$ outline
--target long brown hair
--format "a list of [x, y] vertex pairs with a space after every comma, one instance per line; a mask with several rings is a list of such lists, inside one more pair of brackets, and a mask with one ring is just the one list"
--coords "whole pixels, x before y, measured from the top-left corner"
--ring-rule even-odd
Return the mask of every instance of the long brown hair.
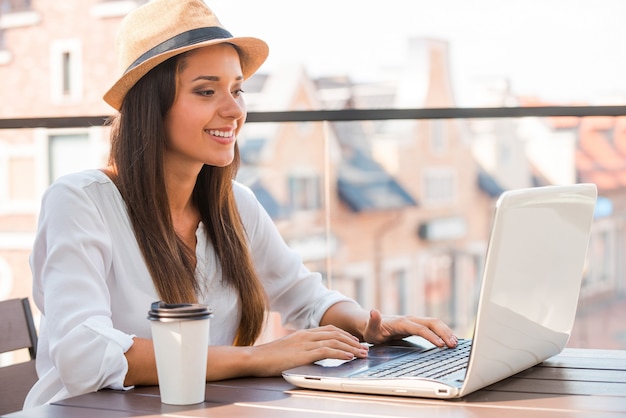
[[[184, 60], [183, 54], [169, 59], [149, 72], [127, 93], [119, 112], [111, 121], [111, 150], [109, 162], [114, 171], [114, 180], [125, 202], [134, 232], [160, 298], [171, 303], [195, 302], [203, 288], [195, 276], [194, 252], [182, 242], [174, 230], [168, 203], [163, 170], [163, 161], [167, 140], [163, 123], [164, 117], [173, 104], [176, 93], [177, 74]], [[203, 166], [197, 178], [192, 197], [207, 231], [208, 238], [212, 243], [220, 263], [223, 283], [237, 290], [239, 296], [240, 318], [234, 345], [252, 345], [259, 336], [263, 326], [267, 305], [266, 296], [253, 265], [243, 224], [236, 206], [232, 185], [240, 163], [239, 150], [235, 144], [235, 160], [226, 167]]]

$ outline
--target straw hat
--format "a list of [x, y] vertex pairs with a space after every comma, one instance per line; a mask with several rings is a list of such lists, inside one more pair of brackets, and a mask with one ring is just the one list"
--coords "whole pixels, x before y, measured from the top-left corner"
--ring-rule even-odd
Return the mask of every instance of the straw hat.
[[116, 40], [119, 67], [123, 74], [104, 96], [104, 100], [118, 111], [126, 94], [138, 80], [155, 67], [169, 58], [187, 51], [205, 46], [223, 43], [229, 43], [235, 46], [239, 54], [244, 78], [248, 78], [260, 67], [267, 57], [269, 50], [267, 44], [260, 39], [249, 37], [233, 37], [221, 24], [215, 15], [202, 0], [152, 0], [133, 11], [122, 20]]

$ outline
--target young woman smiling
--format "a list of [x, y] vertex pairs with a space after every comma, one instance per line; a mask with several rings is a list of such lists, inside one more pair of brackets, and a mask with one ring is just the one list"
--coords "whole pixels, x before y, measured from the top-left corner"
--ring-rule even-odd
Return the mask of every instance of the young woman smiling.
[[[269, 216], [249, 189], [234, 180], [240, 162], [236, 139], [246, 117], [242, 86], [267, 58], [268, 46], [257, 38], [234, 38], [201, 0], [152, 0], [123, 19], [118, 38], [118, 53], [123, 74], [103, 98], [118, 111], [111, 124], [111, 151], [108, 167], [71, 174], [58, 179], [45, 193], [32, 258], [34, 300], [42, 313], [37, 360], [39, 379], [27, 397], [25, 408], [107, 387], [122, 390], [137, 385], [158, 383], [147, 311], [153, 301], [208, 304], [213, 310], [206, 379], [213, 380], [244, 376], [273, 376], [288, 368], [326, 358], [348, 359], [367, 356], [367, 347], [360, 342], [379, 343], [392, 338], [418, 334], [440, 346], [456, 346], [457, 340], [447, 325], [437, 319], [408, 316], [384, 316], [376, 310], [367, 311], [352, 300], [323, 286], [320, 274], [307, 270], [298, 254], [286, 246]], [[280, 312], [284, 323], [298, 331], [266, 344], [256, 344], [269, 310]]]

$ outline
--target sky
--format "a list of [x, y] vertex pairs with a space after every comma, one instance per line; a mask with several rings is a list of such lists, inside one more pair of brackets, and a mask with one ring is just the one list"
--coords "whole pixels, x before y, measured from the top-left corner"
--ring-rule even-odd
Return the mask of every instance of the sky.
[[301, 64], [311, 76], [348, 74], [357, 81], [373, 80], [385, 67], [400, 66], [407, 58], [408, 39], [412, 37], [444, 40], [448, 42], [452, 81], [458, 106], [472, 106], [476, 100], [476, 84], [481, 81], [502, 77], [509, 82], [514, 93], [560, 104], [623, 104], [626, 95], [626, 0], [313, 0], [205, 0], [226, 28], [236, 36], [255, 36], [264, 40], [270, 45], [270, 56], [260, 71], [270, 72], [284, 65]]

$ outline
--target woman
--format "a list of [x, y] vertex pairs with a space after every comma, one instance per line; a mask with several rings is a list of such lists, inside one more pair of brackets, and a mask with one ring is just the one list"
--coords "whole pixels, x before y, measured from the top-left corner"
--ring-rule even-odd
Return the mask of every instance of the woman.
[[[367, 348], [360, 341], [372, 343], [418, 334], [439, 346], [456, 346], [457, 338], [440, 320], [410, 317], [385, 317], [375, 310], [368, 312], [351, 300], [323, 286], [320, 275], [306, 270], [299, 256], [285, 245], [269, 217], [249, 190], [234, 180], [239, 161], [236, 139], [246, 117], [241, 85], [264, 61], [268, 52], [266, 44], [256, 38], [233, 38], [201, 0], [153, 0], [124, 18], [117, 43], [124, 73], [104, 97], [119, 112], [112, 122], [110, 165], [106, 168], [68, 175], [56, 181], [44, 195], [37, 236], [31, 258], [35, 302], [42, 313], [37, 363], [40, 378], [28, 395], [25, 408], [103, 388], [126, 389], [136, 385], [158, 384], [147, 311], [152, 301], [207, 303], [215, 313], [211, 323], [207, 381], [243, 376], [273, 376], [285, 369], [326, 358], [348, 359], [367, 356]], [[280, 312], [285, 324], [300, 330], [268, 344], [255, 345], [269, 309]]]

